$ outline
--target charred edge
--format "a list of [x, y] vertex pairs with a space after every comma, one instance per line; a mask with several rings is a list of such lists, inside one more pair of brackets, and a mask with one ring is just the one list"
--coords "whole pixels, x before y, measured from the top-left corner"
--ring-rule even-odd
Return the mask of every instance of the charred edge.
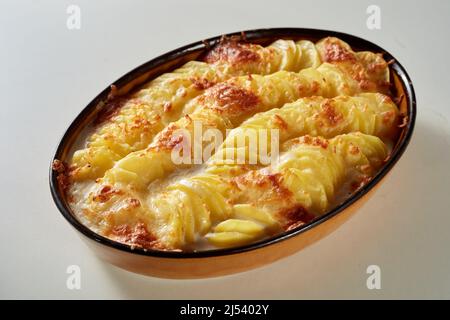
[[124, 97], [114, 97], [116, 98], [112, 98], [112, 100], [108, 100], [101, 110], [100, 110], [96, 116], [96, 117], [93, 122], [94, 125], [97, 126], [109, 120], [115, 116], [125, 104], [127, 102], [128, 98]]
[[279, 213], [285, 222], [282, 228], [286, 231], [290, 231], [294, 229], [310, 222], [316, 217], [307, 211], [302, 205], [296, 205], [295, 207], [284, 210]]
[[70, 182], [68, 169], [68, 165], [64, 162], [60, 160], [56, 159], [52, 161], [52, 170], [56, 172], [57, 174], [56, 178], [59, 186], [61, 190], [65, 193], [65, 192], [68, 188], [70, 186]]

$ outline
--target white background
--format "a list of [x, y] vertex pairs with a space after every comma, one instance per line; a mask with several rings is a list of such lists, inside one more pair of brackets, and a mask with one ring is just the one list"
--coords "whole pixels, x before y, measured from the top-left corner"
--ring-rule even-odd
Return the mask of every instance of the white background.
[[[450, 1], [281, 1], [129, 1], [2, 1], [0, 5], [0, 78], [1, 97], [0, 110], [0, 198], [0, 298], [267, 298], [450, 298], [450, 172], [449, 168], [450, 152], [450, 72], [449, 61]], [[213, 279], [180, 281], [149, 278], [122, 271], [98, 260], [58, 212], [51, 199], [48, 184], [48, 170], [51, 157], [63, 132], [80, 110], [100, 91], [129, 70], [171, 49], [215, 35], [246, 29], [283, 26], [321, 28], [348, 32], [375, 42], [389, 51], [406, 67], [414, 83], [418, 100], [418, 116], [415, 133], [407, 152], [375, 195], [356, 216], [330, 236], [297, 254], [269, 266], [241, 274]], [[380, 265], [382, 274], [382, 290], [366, 289], [366, 267], [372, 264]], [[81, 290], [67, 290], [66, 285], [66, 267], [73, 264], [81, 266]], [[81, 30], [66, 29], [67, 6], [76, 3], [81, 9]], [[381, 30], [368, 30], [366, 9], [371, 3], [381, 7]]]

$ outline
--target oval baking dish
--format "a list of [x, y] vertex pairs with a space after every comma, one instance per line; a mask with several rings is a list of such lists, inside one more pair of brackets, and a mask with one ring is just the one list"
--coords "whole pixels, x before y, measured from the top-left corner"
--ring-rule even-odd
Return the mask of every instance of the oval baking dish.
[[[126, 270], [147, 275], [168, 278], [200, 278], [217, 276], [239, 272], [267, 264], [294, 253], [329, 234], [349, 218], [366, 201], [403, 154], [412, 136], [416, 114], [416, 103], [413, 85], [405, 70], [395, 58], [385, 50], [370, 42], [348, 34], [325, 30], [294, 28], [275, 28], [244, 31], [225, 35], [229, 37], [242, 37], [249, 42], [265, 45], [278, 39], [307, 40], [315, 41], [330, 36], [339, 38], [346, 42], [355, 50], [366, 50], [383, 54], [384, 59], [389, 62], [392, 92], [404, 121], [401, 126], [401, 131], [389, 158], [371, 181], [355, 192], [352, 196], [330, 211], [296, 229], [284, 232], [274, 237], [239, 247], [212, 250], [188, 252], [155, 250], [138, 248], [109, 239], [94, 232], [77, 219], [69, 204], [58, 178], [58, 172], [50, 167], [50, 189], [56, 205], [66, 220], [80, 233], [82, 237], [100, 258]], [[140, 85], [189, 61], [196, 59], [221, 40], [221, 35], [182, 47], [154, 59], [129, 72], [104, 90], [84, 108], [68, 128], [60, 142], [53, 159], [64, 161], [68, 159], [71, 149], [84, 129], [96, 119], [100, 112], [106, 112], [101, 109], [114, 87], [114, 96], [125, 95]]]

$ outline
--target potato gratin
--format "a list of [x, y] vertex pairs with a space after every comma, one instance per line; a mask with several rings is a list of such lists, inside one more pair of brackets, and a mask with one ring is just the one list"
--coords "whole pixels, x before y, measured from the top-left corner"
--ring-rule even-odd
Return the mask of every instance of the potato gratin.
[[[173, 250], [200, 250], [243, 245], [296, 228], [325, 213], [346, 199], [370, 180], [388, 158], [399, 120], [398, 108], [389, 96], [389, 67], [380, 54], [354, 51], [349, 45], [339, 39], [329, 37], [315, 43], [308, 41], [278, 40], [266, 47], [232, 39], [224, 39], [204, 55], [201, 61], [190, 61], [178, 69], [155, 78], [129, 95], [110, 99], [78, 146], [67, 164], [56, 160], [54, 164], [76, 216], [87, 226], [99, 234], [119, 242], [146, 249]], [[195, 137], [196, 124], [201, 123], [203, 132], [214, 128], [214, 139], [191, 139], [187, 152], [183, 149], [183, 162], [174, 161], [173, 154], [187, 144], [187, 133]], [[267, 154], [272, 156], [275, 151], [272, 143], [276, 137], [278, 156], [267, 163], [263, 161], [259, 150], [265, 145]], [[207, 149], [214, 140], [218, 147], [194, 161], [195, 148]], [[250, 131], [269, 134], [257, 135], [256, 144], [249, 139], [238, 140]], [[237, 161], [235, 155], [239, 152], [244, 156]]]

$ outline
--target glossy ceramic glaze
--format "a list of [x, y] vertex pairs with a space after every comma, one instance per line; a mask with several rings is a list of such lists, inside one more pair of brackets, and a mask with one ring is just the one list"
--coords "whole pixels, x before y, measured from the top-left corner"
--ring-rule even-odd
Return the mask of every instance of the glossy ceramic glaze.
[[[82, 237], [99, 257], [117, 266], [130, 271], [147, 275], [168, 278], [194, 278], [211, 277], [240, 272], [273, 262], [296, 252], [329, 234], [352, 216], [369, 197], [403, 154], [412, 136], [416, 113], [416, 103], [413, 85], [405, 70], [396, 59], [385, 50], [366, 40], [347, 34], [326, 30], [291, 28], [253, 30], [228, 34], [227, 36], [241, 36], [252, 42], [266, 45], [280, 38], [297, 40], [307, 39], [315, 42], [326, 36], [335, 36], [350, 44], [355, 51], [367, 50], [379, 53], [390, 63], [393, 96], [398, 99], [400, 111], [405, 117], [406, 121], [395, 145], [391, 156], [379, 173], [366, 185], [340, 205], [324, 215], [303, 226], [272, 238], [240, 247], [197, 252], [173, 252], [138, 249], [111, 240], [95, 233], [79, 222], [72, 212], [64, 195], [57, 182], [57, 174], [50, 168], [50, 186], [52, 195], [56, 205], [66, 220], [80, 233]], [[191, 44], [167, 53], [144, 64], [128, 73], [114, 83], [118, 95], [126, 94], [141, 84], [161, 74], [172, 70], [188, 61], [198, 58], [211, 46], [218, 42], [221, 36]], [[71, 147], [82, 130], [95, 119], [110, 91], [110, 85], [85, 107], [69, 127], [63, 137], [53, 158], [66, 161]]]

